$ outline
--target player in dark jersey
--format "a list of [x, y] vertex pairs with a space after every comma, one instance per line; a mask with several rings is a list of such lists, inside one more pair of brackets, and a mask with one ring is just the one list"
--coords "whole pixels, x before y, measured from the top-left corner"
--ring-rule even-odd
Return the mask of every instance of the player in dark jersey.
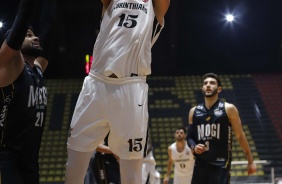
[[89, 178], [85, 177], [84, 184], [93, 184], [94, 182], [90, 180], [94, 177], [95, 178], [95, 182], [99, 184], [120, 184], [120, 177], [119, 162], [118, 164], [119, 159], [111, 150], [108, 145], [108, 134], [105, 138], [104, 140], [104, 144], [99, 144], [97, 148], [96, 149], [94, 156], [90, 159], [90, 161], [87, 173]]
[[232, 130], [234, 131], [235, 135], [243, 150], [248, 161], [247, 169], [249, 174], [254, 174], [256, 171], [256, 165], [254, 162], [248, 142], [242, 128], [242, 124], [240, 118], [237, 108], [232, 104], [219, 100], [218, 95], [222, 89], [221, 83], [219, 77], [213, 73], [208, 73], [203, 76], [203, 83], [202, 92], [205, 98], [205, 102], [194, 107], [190, 110], [189, 115], [188, 140], [188, 144], [193, 151], [196, 158], [192, 180], [192, 184], [226, 184], [230, 183], [231, 150], [232, 148]]
[[97, 183], [104, 184], [120, 184], [120, 177], [119, 162], [118, 164], [119, 158], [115, 155], [113, 154], [108, 145], [108, 134], [105, 139], [103, 144], [98, 145], [95, 156], [94, 158], [92, 167], [93, 167], [95, 178], [97, 182]]
[[41, 140], [46, 116], [47, 98], [47, 90], [44, 82], [42, 73], [46, 68], [48, 63], [45, 58], [39, 57], [42, 51], [38, 37], [35, 36], [32, 30], [28, 29], [29, 20], [38, 0], [21, 0], [15, 21], [0, 49], [0, 85], [1, 89], [0, 102], [0, 184], [39, 184], [39, 172], [38, 159]]

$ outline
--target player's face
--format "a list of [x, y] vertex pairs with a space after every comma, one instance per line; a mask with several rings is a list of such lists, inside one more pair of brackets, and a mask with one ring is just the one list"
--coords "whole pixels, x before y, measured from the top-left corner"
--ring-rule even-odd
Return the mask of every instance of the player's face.
[[42, 49], [40, 45], [39, 39], [36, 35], [35, 37], [34, 33], [30, 30], [29, 29], [27, 33], [21, 49], [21, 52], [26, 55], [30, 55], [36, 57], [40, 55], [42, 51]]
[[208, 77], [210, 78], [206, 78], [203, 83], [202, 92], [204, 96], [208, 98], [212, 97], [216, 95], [221, 91], [221, 87], [218, 87], [218, 85], [216, 79], [212, 78]]
[[176, 140], [180, 141], [184, 139], [185, 139], [186, 135], [184, 132], [184, 130], [180, 129], [181, 130], [176, 130], [175, 135]]

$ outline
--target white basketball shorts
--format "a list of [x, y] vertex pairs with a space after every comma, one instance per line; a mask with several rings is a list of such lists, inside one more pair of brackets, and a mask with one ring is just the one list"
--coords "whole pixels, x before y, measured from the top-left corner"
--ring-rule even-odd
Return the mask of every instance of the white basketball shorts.
[[148, 121], [148, 106], [147, 102], [148, 98], [148, 87], [145, 76], [130, 77], [124, 78], [109, 78], [95, 73], [85, 77], [82, 89], [78, 98], [76, 106], [73, 115], [70, 127], [70, 132], [67, 144], [67, 147], [74, 150], [84, 152], [90, 152], [95, 150], [99, 143], [103, 142], [106, 135], [110, 131], [108, 142], [111, 150], [122, 159], [139, 159], [143, 158], [146, 144]]

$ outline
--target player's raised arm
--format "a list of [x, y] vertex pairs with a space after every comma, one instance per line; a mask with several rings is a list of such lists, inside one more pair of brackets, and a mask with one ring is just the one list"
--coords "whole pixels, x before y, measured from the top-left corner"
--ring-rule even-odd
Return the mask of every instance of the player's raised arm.
[[33, 12], [35, 6], [37, 1], [35, 0], [21, 0], [21, 1], [18, 7], [18, 11], [14, 22], [12, 27], [5, 36], [5, 40], [2, 45], [0, 51], [0, 86], [5, 86], [9, 84], [17, 78], [19, 74], [22, 70], [24, 65], [24, 60], [21, 54], [20, 50], [26, 35], [28, 28], [29, 21]]
[[153, 0], [154, 9], [156, 17], [156, 18], [161, 25], [163, 26], [164, 24], [164, 17], [168, 9], [170, 4], [170, 0]]
[[106, 10], [111, 2], [111, 0], [101, 0], [103, 4], [102, 12], [102, 16]]

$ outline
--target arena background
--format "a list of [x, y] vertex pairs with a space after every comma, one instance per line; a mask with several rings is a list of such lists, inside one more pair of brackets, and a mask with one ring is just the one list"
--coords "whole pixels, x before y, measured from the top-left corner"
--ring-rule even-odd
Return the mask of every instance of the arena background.
[[[282, 0], [258, 0], [254, 1], [234, 0], [225, 1], [213, 0], [171, 0], [171, 5], [165, 19], [165, 27], [153, 48], [152, 61], [152, 74], [148, 80], [150, 86], [149, 99], [150, 120], [152, 131], [153, 142], [156, 150], [157, 169], [164, 175], [167, 156], [166, 151], [167, 146], [173, 141], [173, 131], [177, 126], [184, 125], [187, 121], [187, 112], [190, 107], [201, 101], [200, 89], [201, 81], [201, 75], [207, 72], [214, 72], [222, 76], [225, 87], [224, 92], [221, 97], [237, 105], [242, 113], [244, 128], [247, 133], [257, 160], [273, 161], [260, 166], [258, 174], [247, 181], [244, 166], [239, 165], [234, 168], [233, 183], [254, 182], [259, 183], [273, 181], [271, 169], [275, 168], [275, 178], [282, 177], [282, 139], [281, 135], [282, 129], [281, 123], [282, 82]], [[98, 0], [67, 0], [47, 0], [42, 2], [42, 8], [35, 11], [31, 24], [40, 38], [41, 44], [49, 61], [49, 65], [46, 71], [46, 77], [49, 93], [49, 103], [47, 124], [43, 139], [40, 164], [42, 173], [41, 183], [63, 183], [64, 167], [66, 156], [65, 150], [66, 134], [75, 103], [85, 74], [85, 55], [91, 55], [94, 43], [99, 29], [102, 2]], [[16, 13], [19, 0], [0, 1], [0, 22], [4, 23], [0, 30], [0, 40], [2, 44], [4, 33], [11, 27]], [[228, 13], [235, 15], [235, 20], [231, 23], [226, 21], [224, 16]], [[239, 161], [244, 159], [241, 151], [235, 149], [235, 157]]]
[[[281, 41], [282, 39], [282, 1], [276, 0], [271, 1], [263, 0], [250, 1], [238, 0], [223, 1], [215, 0], [189, 0], [185, 1], [175, 0], [171, 0], [171, 5], [165, 19], [165, 27], [156, 44], [153, 49], [152, 75], [178, 75], [201, 74], [212, 71], [218, 73], [232, 73], [277, 72], [281, 71], [282, 65], [281, 61], [282, 57]], [[38, 9], [34, 17], [32, 24], [36, 32], [40, 35], [41, 43], [45, 50], [50, 62], [46, 75], [47, 78], [60, 77], [70, 77], [68, 76], [80, 77], [84, 76], [84, 60], [86, 53], [91, 55], [97, 33], [99, 29], [101, 10], [101, 2], [98, 0], [82, 0], [78, 1], [72, 0], [65, 1], [51, 0], [46, 1], [42, 1], [42, 9]], [[0, 31], [1, 35], [11, 26], [12, 21], [15, 17], [16, 7], [19, 0], [6, 1], [2, 0], [0, 6], [0, 20], [4, 24]], [[226, 13], [233, 13], [235, 17], [235, 21], [231, 23], [226, 22], [225, 17]]]

